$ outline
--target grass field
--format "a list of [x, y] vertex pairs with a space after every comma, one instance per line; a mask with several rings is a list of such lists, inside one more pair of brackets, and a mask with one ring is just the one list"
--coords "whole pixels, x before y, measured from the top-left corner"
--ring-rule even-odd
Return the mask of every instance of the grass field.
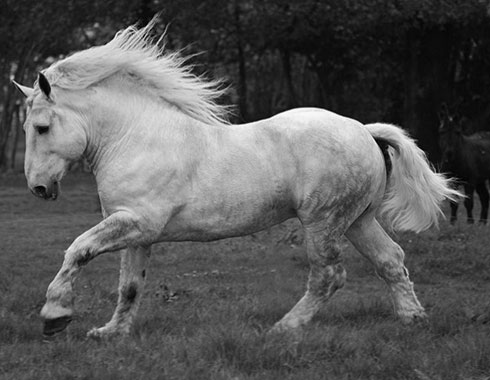
[[490, 379], [490, 324], [478, 318], [490, 305], [490, 226], [467, 226], [462, 219], [454, 227], [443, 221], [440, 229], [419, 234], [400, 234], [395, 238], [405, 249], [408, 267], [418, 295], [429, 314], [428, 322], [406, 326], [394, 318], [384, 285], [367, 262], [345, 242], [344, 262], [348, 275], [347, 284], [296, 340], [283, 336], [266, 337], [266, 331], [303, 295], [308, 267], [297, 223], [291, 222], [251, 236], [210, 243], [170, 243], [155, 245], [144, 298], [134, 330], [129, 338], [98, 341], [87, 339], [84, 334], [92, 327], [103, 325], [111, 316], [117, 298], [118, 254], [107, 254], [97, 258], [85, 268], [77, 283], [76, 318], [64, 333], [49, 341], [43, 339], [38, 314], [44, 301], [45, 290], [61, 264], [63, 251], [81, 233], [99, 221], [94, 184], [89, 175], [77, 175], [65, 180], [62, 197], [56, 202], [44, 202], [31, 196], [21, 175], [0, 176], [0, 379], [313, 379], [417, 379], [421, 380]]

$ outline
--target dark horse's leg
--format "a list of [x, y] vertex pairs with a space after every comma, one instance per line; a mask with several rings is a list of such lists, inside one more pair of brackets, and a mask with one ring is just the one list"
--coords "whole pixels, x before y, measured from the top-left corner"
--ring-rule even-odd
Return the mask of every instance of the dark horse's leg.
[[464, 203], [467, 213], [467, 221], [470, 225], [474, 223], [473, 214], [472, 216], [473, 204], [473, 200], [474, 186], [470, 184], [466, 183], [464, 186], [465, 193], [466, 197], [464, 201]]
[[[457, 220], [457, 212], [459, 204], [458, 200], [454, 201], [450, 201], [451, 216], [450, 217], [450, 223], [454, 225]], [[455, 191], [456, 189], [457, 191], [458, 185], [456, 182], [453, 182], [452, 185]]]
[[450, 221], [451, 224], [455, 224], [457, 218], [458, 202], [456, 201], [450, 201], [451, 214]]
[[480, 221], [478, 221], [482, 224], [486, 224], [488, 215], [489, 201], [489, 194], [484, 181], [479, 183], [476, 186], [476, 191], [479, 196], [481, 205]]

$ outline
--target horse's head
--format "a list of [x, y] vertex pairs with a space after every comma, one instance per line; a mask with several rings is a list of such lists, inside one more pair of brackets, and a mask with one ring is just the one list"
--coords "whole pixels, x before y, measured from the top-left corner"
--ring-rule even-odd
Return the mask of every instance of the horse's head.
[[56, 199], [59, 192], [59, 183], [67, 170], [70, 163], [80, 159], [86, 147], [86, 136], [82, 127], [80, 128], [81, 118], [79, 113], [66, 102], [61, 101], [62, 90], [51, 86], [46, 77], [40, 73], [38, 79], [38, 87], [31, 88], [14, 83], [19, 90], [27, 97], [27, 111], [24, 129], [26, 136], [25, 173], [30, 190], [36, 195], [45, 199]]
[[459, 147], [459, 143], [462, 137], [461, 120], [455, 115], [451, 114], [446, 106], [443, 106], [439, 115], [440, 122], [439, 129], [439, 144], [442, 155], [441, 159], [442, 171], [451, 172], [457, 163], [457, 155]]

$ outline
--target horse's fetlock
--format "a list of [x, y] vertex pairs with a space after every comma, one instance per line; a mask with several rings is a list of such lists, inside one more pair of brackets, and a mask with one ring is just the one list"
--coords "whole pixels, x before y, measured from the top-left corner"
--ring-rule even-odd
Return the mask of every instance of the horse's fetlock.
[[405, 258], [405, 254], [402, 248], [397, 244], [393, 252], [394, 259], [396, 260], [397, 264], [403, 265], [404, 260]]
[[376, 271], [379, 276], [389, 283], [393, 283], [402, 282], [408, 277], [408, 271], [403, 265], [399, 265], [392, 262], [384, 262], [379, 264]]

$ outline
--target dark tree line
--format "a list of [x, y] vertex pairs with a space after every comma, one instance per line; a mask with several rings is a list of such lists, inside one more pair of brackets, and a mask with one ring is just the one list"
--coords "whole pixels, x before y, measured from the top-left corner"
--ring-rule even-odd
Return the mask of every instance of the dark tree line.
[[182, 49], [187, 53], [205, 52], [192, 58], [198, 72], [225, 78], [232, 86], [228, 99], [222, 100], [236, 105], [236, 121], [256, 120], [292, 107], [303, 106], [319, 106], [367, 122], [382, 121], [396, 123], [410, 130], [433, 161], [439, 159], [438, 136], [440, 105], [445, 104], [465, 118], [467, 131], [490, 130], [490, 69], [490, 0], [292, 0], [182, 0], [178, 1], [160, 0], [119, 1], [113, 0], [54, 0], [46, 3], [29, 0], [6, 0], [0, 13], [0, 63], [2, 70], [0, 81], [0, 166], [7, 167], [12, 161], [12, 148], [17, 129], [18, 99], [9, 81], [12, 77], [20, 82], [33, 83], [37, 70], [49, 64], [50, 60], [91, 45], [106, 42], [116, 30], [138, 21], [144, 24], [157, 12], [161, 12], [161, 31], [168, 24], [167, 46], [172, 49]]

